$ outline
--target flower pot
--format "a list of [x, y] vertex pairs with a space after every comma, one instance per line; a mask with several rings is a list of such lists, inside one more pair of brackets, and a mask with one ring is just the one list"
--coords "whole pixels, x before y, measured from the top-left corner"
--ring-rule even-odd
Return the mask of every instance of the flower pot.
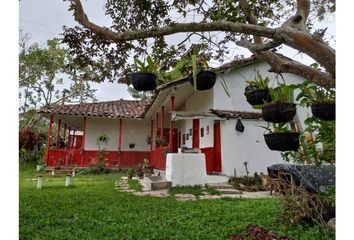
[[313, 103], [311, 106], [312, 113], [314, 116], [319, 118], [323, 120], [335, 120], [335, 103], [328, 103], [322, 102], [324, 103]]
[[135, 143], [130, 143], [129, 146], [130, 149], [133, 149], [135, 147]]
[[270, 150], [285, 151], [297, 151], [299, 147], [299, 133], [295, 132], [281, 132], [277, 133], [272, 133], [266, 134], [264, 135], [265, 141], [267, 145]]
[[267, 103], [269, 104], [264, 104], [262, 108], [262, 115], [264, 120], [268, 122], [279, 123], [291, 121], [294, 117], [296, 113], [296, 105], [292, 103]]
[[[196, 77], [196, 81], [197, 87], [196, 85], [197, 90], [201, 91], [211, 89], [214, 85], [215, 84], [217, 75], [214, 72], [210, 71], [203, 70], [203, 71], [198, 72]], [[194, 83], [192, 75], [190, 75], [189, 78], [190, 83], [194, 86]]]
[[135, 89], [139, 91], [151, 91], [156, 89], [157, 85], [157, 77], [154, 73], [144, 72], [137, 72], [131, 74], [131, 82], [134, 88]]
[[248, 91], [248, 87], [246, 87], [245, 90], [245, 95], [248, 103], [252, 105], [252, 106], [256, 105], [260, 105], [269, 102], [271, 102], [271, 98], [270, 94], [269, 89], [261, 89], [250, 91]]

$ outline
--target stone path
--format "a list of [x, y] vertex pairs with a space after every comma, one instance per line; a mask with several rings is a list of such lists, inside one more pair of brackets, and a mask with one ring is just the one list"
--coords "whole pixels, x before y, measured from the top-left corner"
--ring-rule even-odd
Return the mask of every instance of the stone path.
[[[242, 192], [233, 188], [232, 186], [226, 183], [219, 183], [215, 184], [208, 184], [207, 187], [216, 189], [221, 195], [210, 195], [204, 188], [203, 194], [197, 198], [192, 194], [174, 194], [176, 200], [180, 201], [199, 200], [197, 199], [203, 200], [218, 199], [226, 197], [237, 198], [267, 198], [271, 197], [269, 191], [261, 192]], [[144, 183], [143, 179], [132, 178], [138, 180], [143, 187], [143, 190], [140, 192], [129, 188], [128, 183], [127, 177], [123, 177], [116, 182], [114, 188], [120, 191], [124, 192], [128, 192], [133, 194], [137, 196], [145, 196], [162, 197], [166, 197], [171, 196], [167, 189], [161, 190], [156, 190], [154, 191], [148, 190]]]

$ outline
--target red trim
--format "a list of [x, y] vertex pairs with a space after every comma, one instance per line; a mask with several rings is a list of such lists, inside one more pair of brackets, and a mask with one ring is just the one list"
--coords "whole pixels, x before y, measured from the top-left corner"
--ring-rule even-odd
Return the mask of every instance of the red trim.
[[[85, 115], [84, 120], [83, 134], [82, 141], [82, 145], [81, 145], [83, 150], [84, 150], [85, 148], [85, 143], [86, 127], [86, 121], [87, 119]], [[83, 151], [82, 152], [81, 157], [81, 161], [80, 166], [84, 166], [84, 151]]]
[[71, 127], [69, 127], [68, 136], [67, 150], [68, 149], [72, 148], [71, 147], [71, 133], [70, 135], [71, 131]]
[[216, 122], [214, 125], [214, 156], [215, 166], [214, 168], [216, 172], [222, 172], [222, 164], [221, 147], [221, 143], [220, 126], [220, 122]]
[[59, 119], [57, 132], [56, 141], [56, 149], [58, 149], [59, 137], [60, 137], [61, 123], [61, 119]]
[[199, 129], [200, 123], [199, 119], [193, 119], [193, 130], [192, 143], [192, 147], [195, 148], [199, 148]]
[[150, 151], [154, 150], [153, 149], [153, 140], [152, 142], [153, 138], [153, 129], [154, 121], [155, 120], [151, 119], [151, 128], [150, 139], [151, 137]]
[[161, 139], [164, 139], [164, 106], [161, 106], [161, 122], [160, 131]]
[[51, 137], [52, 133], [53, 119], [53, 114], [50, 118], [50, 121], [49, 126], [47, 139], [46, 154], [46, 163], [48, 166], [49, 162], [49, 155], [50, 149]]
[[170, 123], [169, 140], [169, 148], [172, 152], [174, 144], [173, 139], [173, 121], [172, 117], [173, 119], [174, 103], [174, 96], [171, 96], [170, 99]]

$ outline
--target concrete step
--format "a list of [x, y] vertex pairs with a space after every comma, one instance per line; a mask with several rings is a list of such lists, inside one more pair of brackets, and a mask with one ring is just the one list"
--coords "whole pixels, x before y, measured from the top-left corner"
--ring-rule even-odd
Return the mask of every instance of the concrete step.
[[242, 194], [242, 191], [241, 191], [234, 189], [217, 189], [218, 192], [222, 194]]
[[145, 185], [147, 190], [160, 190], [170, 188], [172, 185], [172, 183], [167, 181], [161, 176], [150, 176], [144, 178], [144, 185]]
[[235, 188], [231, 185], [227, 183], [208, 183], [210, 184], [206, 184], [206, 187], [210, 188], [219, 189], [233, 189]]

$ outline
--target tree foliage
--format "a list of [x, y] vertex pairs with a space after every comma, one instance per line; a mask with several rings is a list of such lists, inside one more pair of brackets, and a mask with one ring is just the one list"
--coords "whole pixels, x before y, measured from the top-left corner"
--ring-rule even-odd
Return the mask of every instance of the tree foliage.
[[[79, 78], [78, 74], [82, 71], [73, 61], [72, 57], [68, 51], [60, 44], [58, 39], [48, 40], [46, 46], [42, 47], [35, 43], [29, 46], [28, 45], [28, 38], [25, 34], [20, 41], [19, 68], [19, 75], [20, 97], [22, 104], [20, 108], [21, 112], [26, 112], [31, 109], [37, 109], [41, 107], [59, 103], [65, 92], [65, 101], [77, 101], [82, 102], [91, 99], [95, 100], [94, 95], [95, 90], [91, 88], [89, 83]], [[63, 79], [66, 75], [71, 80], [68, 87]], [[72, 69], [68, 69], [70, 65]]]
[[[112, 19], [112, 26], [102, 27], [92, 22], [86, 14], [80, 0], [72, 0], [69, 6], [80, 25], [72, 28], [64, 27], [64, 42], [68, 44], [75, 63], [90, 70], [90, 74], [84, 75], [85, 79], [97, 81], [109, 80], [130, 84], [129, 73], [133, 71], [132, 59], [136, 57], [143, 60], [148, 54], [155, 59], [159, 59], [163, 70], [172, 69], [180, 58], [186, 55], [193, 43], [201, 44], [203, 53], [208, 59], [222, 63], [227, 60], [241, 58], [236, 54], [232, 54], [233, 50], [237, 45], [245, 47], [271, 65], [271, 71], [280, 72], [289, 72], [297, 74], [313, 81], [322, 86], [334, 87], [335, 77], [335, 52], [325, 40], [325, 30], [316, 28], [315, 23], [321, 21], [335, 12], [335, 0], [240, 0], [236, 1], [224, 0], [206, 0], [156, 1], [149, 0], [117, 1], [107, 0], [104, 9], [106, 15]], [[284, 44], [306, 54], [322, 65], [324, 70], [314, 69], [301, 63], [274, 53], [278, 49]]]

